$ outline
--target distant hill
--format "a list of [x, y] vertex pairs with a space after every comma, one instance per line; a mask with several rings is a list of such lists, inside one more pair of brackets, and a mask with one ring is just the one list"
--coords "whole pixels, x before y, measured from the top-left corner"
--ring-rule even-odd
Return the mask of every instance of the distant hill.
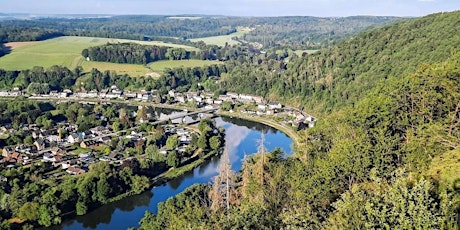
[[[15, 37], [11, 34], [18, 30], [29, 29], [60, 32], [66, 35], [103, 37], [142, 40], [158, 40], [174, 42], [188, 42], [187, 39], [226, 35], [236, 32], [238, 27], [249, 27], [254, 29], [242, 38], [250, 42], [257, 42], [263, 44], [265, 48], [285, 46], [290, 46], [304, 48], [323, 47], [344, 38], [349, 37], [367, 28], [396, 20], [396, 17], [381, 17], [367, 16], [336, 18], [302, 17], [238, 17], [193, 15], [195, 16], [167, 16], [145, 15], [122, 15], [118, 16], [100, 15], [47, 15], [50, 17], [43, 17], [43, 15], [9, 15], [15, 18], [28, 20], [10, 20], [0, 21], [0, 37], [5, 36]], [[20, 41], [16, 39], [4, 41]]]
[[[360, 35], [336, 45], [300, 59], [289, 64], [286, 71], [281, 69], [279, 74], [264, 74], [264, 77], [250, 75], [260, 67], [255, 66], [253, 70], [242, 73], [240, 68], [235, 68], [229, 79], [223, 79], [221, 84], [231, 90], [246, 92], [257, 92], [265, 96], [269, 96], [275, 100], [281, 100], [295, 105], [304, 106], [317, 112], [328, 111], [342, 105], [351, 105], [363, 96], [379, 82], [388, 78], [397, 78], [411, 73], [420, 65], [424, 63], [434, 63], [444, 61], [454, 53], [459, 52], [460, 42], [460, 11], [448, 13], [440, 13], [417, 18], [400, 21], [386, 26], [361, 33]], [[260, 85], [267, 85], [266, 90], [262, 92]]]

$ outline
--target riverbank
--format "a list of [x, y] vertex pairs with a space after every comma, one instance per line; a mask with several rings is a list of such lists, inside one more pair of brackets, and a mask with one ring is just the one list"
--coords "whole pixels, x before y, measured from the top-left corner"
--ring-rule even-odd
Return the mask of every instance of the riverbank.
[[304, 152], [303, 148], [302, 148], [304, 145], [301, 138], [299, 134], [290, 127], [279, 123], [270, 119], [265, 118], [256, 116], [243, 114], [238, 112], [234, 112], [232, 113], [220, 110], [219, 109], [216, 113], [220, 116], [224, 116], [233, 118], [237, 118], [250, 121], [256, 122], [267, 125], [280, 131], [284, 133], [293, 140], [294, 144], [294, 148], [296, 151], [300, 151]]

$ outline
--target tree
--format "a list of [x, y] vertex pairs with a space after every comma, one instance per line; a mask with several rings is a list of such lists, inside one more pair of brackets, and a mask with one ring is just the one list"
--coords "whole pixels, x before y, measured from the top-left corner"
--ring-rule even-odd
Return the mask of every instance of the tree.
[[86, 203], [83, 201], [79, 199], [76, 204], [76, 214], [78, 215], [82, 215], [86, 214], [88, 208], [87, 207]]
[[180, 161], [180, 160], [179, 156], [178, 156], [176, 151], [171, 151], [168, 153], [167, 160], [167, 165], [171, 167], [177, 167], [179, 165]]
[[34, 141], [32, 136], [26, 136], [24, 140], [24, 144], [32, 145]]
[[198, 148], [200, 148], [204, 150], [207, 149], [208, 145], [208, 143], [205, 135], [201, 134], [199, 138], [198, 139], [197, 144]]
[[221, 147], [222, 143], [219, 136], [214, 136], [209, 139], [209, 144], [212, 150], [217, 150]]
[[102, 173], [97, 183], [97, 196], [99, 201], [103, 203], [106, 203], [108, 196], [110, 192], [110, 187], [107, 181], [106, 175]]
[[169, 137], [168, 138], [166, 142], [166, 148], [170, 150], [174, 150], [175, 149], [179, 146], [180, 142], [178, 136], [179, 135], [173, 135]]
[[51, 216], [49, 208], [45, 205], [41, 204], [43, 205], [40, 205], [38, 210], [39, 214], [39, 218], [38, 223], [43, 226], [48, 227], [52, 225], [52, 216]]
[[233, 192], [235, 180], [235, 173], [231, 169], [231, 165], [230, 163], [228, 150], [229, 149], [225, 148], [221, 160], [219, 167], [219, 173], [214, 179], [212, 188], [209, 193], [209, 197], [211, 201], [211, 210], [215, 211], [219, 211], [223, 206], [227, 211], [227, 215], [230, 208], [231, 193]]
[[18, 217], [26, 221], [33, 221], [38, 220], [39, 216], [39, 204], [35, 202], [26, 202], [19, 210]]

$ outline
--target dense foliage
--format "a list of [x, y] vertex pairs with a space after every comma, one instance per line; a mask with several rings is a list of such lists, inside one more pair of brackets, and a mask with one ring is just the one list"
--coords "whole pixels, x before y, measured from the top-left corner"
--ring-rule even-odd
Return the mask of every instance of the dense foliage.
[[296, 101], [298, 106], [304, 106], [319, 112], [329, 111], [340, 106], [353, 104], [372, 88], [383, 78], [401, 77], [414, 71], [421, 63], [434, 63], [443, 61], [455, 52], [455, 47], [460, 47], [460, 34], [455, 31], [460, 30], [460, 12], [434, 14], [421, 18], [403, 21], [378, 29], [363, 33], [356, 37], [332, 47], [296, 60], [291, 60], [287, 67], [282, 62], [268, 61], [268, 64], [254, 58], [226, 64], [230, 74], [221, 79], [220, 87], [227, 90], [249, 93], [254, 92], [260, 95], [287, 102]]
[[104, 45], [99, 46], [91, 47], [82, 51], [82, 56], [89, 59], [93, 61], [109, 62], [118, 63], [142, 64], [146, 64], [150, 62], [161, 60], [165, 60], [168, 49], [167, 47], [152, 46], [142, 45], [133, 43], [129, 43], [113, 44], [109, 43]]
[[[460, 205], [460, 193], [458, 189], [459, 175], [451, 174], [441, 166], [430, 164], [433, 158], [447, 158], [446, 154], [460, 145], [460, 79], [459, 56], [457, 55], [447, 62], [419, 68], [414, 74], [386, 80], [353, 106], [323, 117], [317, 126], [305, 133], [307, 152], [302, 154], [298, 152], [296, 158], [282, 159], [278, 150], [264, 155], [263, 150], [245, 161], [241, 174], [234, 178], [230, 190], [230, 207], [213, 208], [214, 196], [205, 196], [212, 190], [207, 186], [196, 186], [160, 205], [158, 215], [148, 213], [141, 222], [141, 229], [175, 229], [180, 228], [235, 229], [325, 229], [373, 228], [384, 227], [391, 228], [456, 229]], [[437, 167], [434, 178], [430, 172], [432, 167]], [[459, 167], [458, 163], [451, 167]]]
[[42, 226], [47, 227], [61, 223], [62, 215], [75, 210], [77, 215], [85, 214], [88, 210], [95, 206], [105, 203], [117, 195], [128, 191], [134, 194], [140, 193], [150, 186], [149, 179], [136, 173], [137, 168], [133, 168], [127, 163], [119, 167], [114, 167], [105, 162], [100, 162], [91, 165], [89, 172], [80, 177], [69, 176], [59, 179], [53, 179], [41, 180], [41, 178], [36, 176], [38, 173], [51, 171], [54, 168], [49, 164], [44, 163], [39, 166], [34, 165], [28, 168], [23, 168], [19, 170], [13, 169], [7, 172], [7, 178], [12, 178], [9, 183], [0, 185], [0, 213], [3, 218], [16, 217], [20, 218], [30, 223], [37, 223]]
[[157, 79], [149, 77], [131, 77], [127, 75], [120, 75], [113, 71], [106, 71], [102, 72], [96, 69], [86, 72], [79, 66], [72, 71], [65, 67], [57, 66], [53, 66], [48, 69], [41, 67], [35, 67], [30, 70], [12, 71], [8, 71], [0, 69], [0, 89], [11, 90], [15, 87], [22, 89], [26, 89], [26, 92], [30, 94], [40, 94], [47, 93], [51, 90], [73, 89], [75, 92], [85, 90], [102, 90], [114, 85], [121, 89], [132, 90], [139, 90], [143, 89], [150, 90], [157, 90], [165, 95], [170, 89], [176, 89], [181, 92], [185, 92], [192, 88], [195, 91], [200, 89], [200, 83], [212, 78], [220, 77], [222, 73], [226, 73], [227, 71], [224, 65], [212, 65], [201, 67], [168, 69]]
[[[34, 20], [10, 20], [0, 21], [0, 37], [0, 41], [13, 41], [38, 40], [48, 36], [55, 36], [61, 33], [67, 35], [124, 38], [138, 40], [160, 40], [175, 43], [189, 43], [184, 39], [223, 35], [227, 35], [237, 31], [237, 27], [249, 27], [256, 29], [246, 36], [244, 40], [261, 43], [267, 47], [280, 46], [288, 46], [296, 48], [315, 48], [349, 36], [368, 27], [398, 19], [393, 17], [357, 17], [335, 18], [299, 17], [260, 17], [256, 18], [228, 17], [214, 17], [204, 16], [190, 19], [186, 18], [176, 18], [165, 16], [150, 16], [141, 15], [137, 16], [117, 16], [102, 18], [70, 19], [47, 18]], [[21, 31], [30, 30], [26, 34]]]

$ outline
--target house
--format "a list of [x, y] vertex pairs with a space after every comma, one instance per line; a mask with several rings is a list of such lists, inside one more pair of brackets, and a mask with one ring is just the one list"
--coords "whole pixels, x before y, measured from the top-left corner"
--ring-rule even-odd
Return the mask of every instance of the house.
[[185, 96], [182, 94], [178, 94], [180, 93], [176, 94], [175, 99], [177, 102], [184, 103], [186, 102]]
[[43, 158], [42, 161], [45, 162], [53, 162], [54, 160], [54, 155], [50, 152], [46, 152], [43, 154]]
[[6, 148], [3, 148], [2, 152], [2, 156], [5, 157], [10, 157], [13, 151], [14, 151], [13, 148], [9, 147], [4, 147]]
[[80, 147], [85, 148], [89, 148], [93, 147], [98, 146], [99, 143], [97, 141], [91, 140], [87, 140], [89, 141], [84, 141], [80, 143]]
[[228, 93], [226, 94], [228, 97], [236, 99], [239, 98], [239, 94], [230, 92], [226, 92]]
[[80, 142], [82, 140], [81, 137], [80, 137], [75, 133], [71, 133], [67, 138], [67, 142], [72, 144], [75, 143]]
[[253, 96], [253, 100], [257, 103], [262, 103], [264, 100], [264, 98], [260, 96]]
[[100, 138], [99, 137], [98, 141], [103, 143], [107, 143], [111, 142], [111, 138], [108, 136], [104, 136]]
[[71, 166], [67, 168], [66, 172], [72, 175], [80, 175], [85, 173], [86, 171], [83, 169], [77, 166]]
[[193, 96], [193, 100], [200, 103], [203, 102], [203, 98], [202, 97], [197, 95], [198, 96]]
[[47, 146], [47, 142], [44, 140], [40, 138], [38, 139], [33, 143], [36, 147], [38, 151], [40, 151], [46, 148]]
[[168, 93], [169, 96], [174, 98], [175, 96], [175, 90], [169, 90]]
[[280, 109], [284, 106], [280, 103], [276, 102], [272, 102], [268, 104], [269, 108], [272, 109]]
[[58, 155], [62, 156], [66, 155], [67, 151], [64, 149], [57, 147], [55, 147], [51, 149], [51, 153], [54, 155]]
[[60, 142], [61, 140], [61, 138], [57, 135], [48, 135], [50, 136], [46, 136], [45, 139], [49, 142]]
[[124, 92], [123, 95], [125, 99], [130, 99], [135, 98], [137, 97], [137, 93], [135, 92], [131, 92], [127, 91], [129, 92]]
[[258, 104], [258, 109], [264, 111], [266, 110], [267, 106], [264, 104]]

